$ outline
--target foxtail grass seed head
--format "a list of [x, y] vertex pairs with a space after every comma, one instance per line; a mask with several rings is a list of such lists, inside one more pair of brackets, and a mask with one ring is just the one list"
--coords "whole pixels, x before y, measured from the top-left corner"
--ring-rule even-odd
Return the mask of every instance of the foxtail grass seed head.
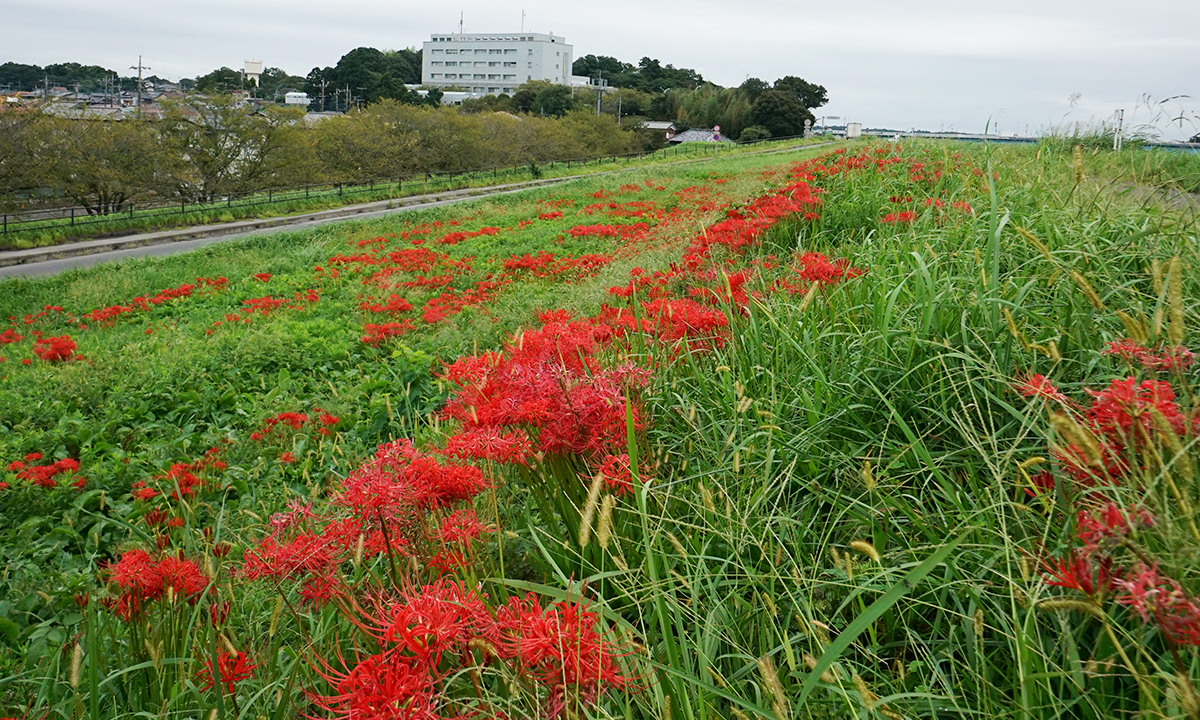
[[1039, 602], [1036, 606], [1038, 610], [1050, 612], [1081, 612], [1103, 620], [1104, 614], [1101, 608], [1093, 602], [1067, 598], [1050, 598]]
[[819, 281], [813, 281], [811, 284], [802, 301], [799, 308], [800, 312], [806, 312], [814, 300], [820, 287]]
[[1046, 354], [1053, 362], [1057, 363], [1062, 361], [1062, 356], [1055, 340], [1048, 340], [1046, 347]]
[[753, 403], [752, 399], [748, 397], [743, 397], [736, 403], [735, 409], [738, 414], [744, 414], [748, 410], [749, 410]]
[[478, 638], [473, 638], [468, 643], [468, 649], [480, 652], [488, 656], [496, 658], [500, 657], [498, 650], [494, 645], [486, 640]]
[[707, 511], [714, 514], [717, 512], [713, 494], [707, 485], [701, 484], [699, 487], [703, 503]]
[[1032, 467], [1038, 466], [1047, 462], [1046, 458], [1042, 456], [1034, 456], [1018, 463], [1018, 467], [1023, 470], [1027, 470]]
[[69, 684], [72, 689], [78, 689], [81, 681], [81, 674], [83, 655], [84, 655], [82, 646], [78, 641], [74, 644], [69, 676]]
[[1072, 419], [1062, 413], [1050, 413], [1050, 426], [1058, 436], [1082, 450], [1087, 461], [1094, 466], [1100, 466], [1103, 462], [1098, 442], [1091, 432], [1081, 426]]
[[663, 699], [662, 714], [663, 720], [672, 720], [672, 696], [668, 694], [669, 695], [664, 695]]
[[1184, 303], [1182, 289], [1182, 276], [1183, 268], [1181, 258], [1177, 255], [1170, 260], [1167, 281], [1167, 296], [1170, 318], [1168, 332], [1171, 343], [1176, 346], [1183, 344], [1185, 336]]
[[161, 648], [158, 644], [154, 643], [150, 638], [144, 638], [143, 643], [147, 653], [151, 660], [153, 665], [156, 669], [160, 669], [161, 661], [162, 657]]
[[686, 558], [690, 556], [685, 550], [683, 545], [677, 536], [671, 532], [667, 532], [666, 535], [670, 543], [680, 558]]
[[872, 463], [868, 460], [863, 463], [861, 471], [861, 476], [865, 486], [868, 491], [873, 491], [876, 486]]
[[731, 715], [738, 720], [749, 720], [749, 716], [743, 711], [737, 708], [732, 708], [731, 706], [730, 711]]
[[218, 720], [218, 710], [214, 706], [208, 715], [208, 720]]
[[873, 710], [878, 698], [871, 690], [861, 676], [855, 673], [852, 677], [855, 686], [859, 694], [864, 706], [868, 711]]
[[772, 617], [778, 617], [778, 610], [776, 605], [770, 595], [765, 591], [761, 593], [761, 595], [764, 605], [770, 613]]
[[813, 633], [822, 647], [827, 646], [830, 642], [830, 638], [828, 625], [820, 621], [812, 620], [809, 623], [813, 631]]
[[740, 473], [741, 465], [741, 451], [737, 450], [734, 454], [733, 459], [733, 471], [735, 474]]
[[611, 494], [606, 494], [602, 500], [597, 530], [597, 540], [602, 549], [608, 549], [612, 538], [612, 517], [615, 506], [615, 496]]
[[1157, 258], [1151, 260], [1149, 271], [1152, 278], [1154, 292], [1156, 297], [1162, 297], [1164, 286], [1164, 280], [1162, 264]]
[[1038, 250], [1041, 255], [1049, 262], [1054, 263], [1054, 259], [1048, 247], [1038, 238], [1033, 233], [1026, 229], [1018, 226], [1013, 226], [1017, 233], [1031, 245]]
[[620, 570], [624, 572], [628, 572], [630, 568], [622, 555], [618, 554], [614, 554], [612, 557], [613, 562]]
[[977, 640], [980, 644], [983, 642], [985, 626], [982, 608], [977, 608], [972, 618], [973, 629]]
[[604, 476], [597, 472], [593, 478], [581, 516], [579, 528], [579, 545], [586, 548], [590, 541], [592, 526], [599, 500]]
[[1179, 700], [1180, 707], [1184, 710], [1188, 720], [1200, 720], [1200, 696], [1187, 673], [1180, 671], [1175, 676], [1173, 680], [1174, 691]]
[[[828, 684], [836, 684], [837, 678], [831, 668], [823, 671], [820, 676], [820, 680]], [[802, 656], [804, 661], [810, 670], [815, 670], [818, 664], [817, 659], [811, 655], [806, 653]]]
[[355, 551], [353, 559], [353, 565], [356, 569], [361, 564], [364, 550], [365, 540], [365, 534], [360, 533], [357, 539]]
[[268, 636], [270, 638], [274, 638], [278, 627], [278, 623], [284, 607], [284, 599], [281, 594], [276, 600], [269, 627]]
[[1018, 341], [1023, 350], [1030, 350], [1030, 344], [1028, 340], [1018, 328], [1011, 312], [1008, 307], [1002, 307], [1002, 313], [1011, 336]]
[[880, 554], [872, 544], [866, 541], [856, 540], [849, 543], [849, 547], [879, 563], [881, 562], [881, 558]]
[[1077, 185], [1084, 179], [1084, 162], [1082, 145], [1075, 145], [1073, 149], [1072, 158], [1074, 181]]
[[1071, 270], [1069, 274], [1081, 292], [1092, 306], [1099, 311], [1103, 311], [1105, 307], [1099, 295], [1091, 285], [1083, 274], [1076, 270]]
[[764, 655], [758, 659], [757, 664], [766, 694], [772, 699], [772, 708], [777, 720], [788, 720], [788, 704], [781, 683], [779, 682], [777, 670], [773, 660], [769, 655]]
[[1018, 568], [1021, 578], [1026, 582], [1030, 580], [1032, 575], [1032, 571], [1029, 559], [1023, 555], [1018, 559]]
[[1124, 327], [1127, 337], [1135, 343], [1143, 346], [1148, 343], [1148, 329], [1126, 312], [1117, 310], [1116, 315]]

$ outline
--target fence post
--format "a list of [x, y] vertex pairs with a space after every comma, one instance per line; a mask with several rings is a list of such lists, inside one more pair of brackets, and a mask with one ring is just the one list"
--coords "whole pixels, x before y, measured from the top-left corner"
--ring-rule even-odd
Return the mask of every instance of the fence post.
[[3, 233], [7, 235], [7, 226], [8, 218], [7, 214], [3, 214]]
[[273, 200], [273, 191], [272, 189], [268, 189], [268, 203], [270, 204]]
[[73, 227], [75, 223], [75, 208], [71, 206], [70, 211], [70, 223]]

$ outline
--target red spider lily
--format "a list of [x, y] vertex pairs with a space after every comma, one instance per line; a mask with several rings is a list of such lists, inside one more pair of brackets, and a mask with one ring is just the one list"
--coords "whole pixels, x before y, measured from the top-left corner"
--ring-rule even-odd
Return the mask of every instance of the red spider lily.
[[122, 594], [132, 596], [142, 601], [158, 599], [163, 590], [163, 575], [160, 566], [146, 551], [138, 549], [126, 551], [117, 563], [111, 564], [106, 568], [111, 582], [123, 590]]
[[[29, 481], [32, 485], [45, 488], [53, 488], [58, 486], [58, 481], [54, 479], [61, 474], [76, 472], [80, 467], [78, 461], [70, 458], [64, 458], [53, 463], [39, 466], [26, 466], [22, 461], [17, 461], [9, 465], [8, 470], [17, 472], [17, 478]], [[41, 453], [32, 453], [26, 456], [26, 462], [31, 462], [42, 457]]]
[[289, 452], [285, 452], [280, 455], [279, 460], [282, 464], [293, 464], [296, 460], [293, 453]]
[[12, 329], [8, 329], [1, 333], [0, 334], [0, 345], [8, 344], [17, 342], [23, 339], [23, 336], [16, 333]]
[[910, 224], [917, 220], [917, 213], [913, 211], [904, 211], [897, 213], [887, 213], [881, 222], [893, 224]]
[[475, 509], [466, 509], [457, 511], [446, 518], [437, 531], [437, 536], [443, 543], [467, 545], [476, 540], [485, 533], [493, 532], [494, 528], [488, 527], [479, 522]]
[[543, 609], [535, 595], [529, 594], [523, 598], [515, 597], [497, 611], [497, 624], [501, 632], [501, 651], [505, 656], [516, 658], [537, 681], [551, 689], [552, 706], [562, 702], [564, 696], [576, 696], [585, 701], [594, 702], [606, 691], [622, 689], [631, 686], [631, 679], [622, 673], [616, 662], [617, 655], [598, 631], [599, 617], [582, 602], [559, 601]]
[[[635, 488], [635, 482], [631, 471], [630, 460], [627, 453], [617, 455], [608, 455], [604, 457], [595, 471], [604, 478], [604, 483], [617, 495], [632, 493]], [[649, 469], [642, 466], [639, 470], [639, 481], [645, 478]]]
[[253, 677], [253, 670], [258, 666], [250, 661], [244, 652], [239, 652], [234, 655], [222, 649], [218, 654], [215, 671], [213, 662], [210, 658], [199, 672], [198, 677], [204, 683], [200, 690], [207, 691], [213, 688], [218, 676], [221, 684], [225, 687], [224, 692], [230, 695], [236, 695], [236, 683]]
[[538, 215], [538, 219], [543, 220], [551, 220], [561, 218], [563, 217], [563, 213], [560, 211], [549, 211], [551, 212], [542, 213]]
[[327, 603], [336, 598], [343, 597], [345, 591], [336, 575], [332, 573], [321, 575], [314, 575], [307, 579], [300, 590], [301, 599], [307, 604], [317, 608], [323, 607]]
[[481, 638], [493, 643], [498, 639], [494, 622], [480, 597], [457, 581], [443, 579], [436, 583], [404, 592], [399, 600], [382, 610], [382, 617], [367, 620], [380, 628], [379, 635], [384, 642], [395, 644], [398, 651], [416, 667], [424, 668], [435, 674], [445, 654], [462, 656], [472, 639]]
[[1042, 561], [1043, 573], [1047, 578], [1048, 584], [1075, 590], [1091, 597], [1114, 588], [1121, 575], [1120, 570], [1113, 571], [1111, 558], [1094, 559], [1073, 552], [1066, 561], [1055, 558]]
[[526, 464], [532, 452], [532, 442], [525, 432], [505, 432], [495, 427], [482, 427], [473, 429], [448, 437], [444, 448], [437, 451], [447, 456], [473, 460], [485, 460], [505, 464]]
[[1131, 529], [1150, 527], [1154, 525], [1154, 517], [1146, 509], [1133, 507], [1127, 509], [1118, 507], [1115, 503], [1109, 502], [1097, 512], [1079, 511], [1076, 522], [1076, 532], [1081, 544], [1081, 555], [1089, 556], [1099, 551], [1102, 546], [1106, 547], [1115, 544], [1130, 533]]
[[1172, 348], [1164, 346], [1153, 350], [1144, 347], [1130, 340], [1118, 340], [1109, 343], [1108, 347], [1101, 352], [1106, 355], [1121, 357], [1131, 364], [1136, 363], [1148, 370], [1163, 372], [1184, 372], [1195, 362], [1195, 355], [1182, 345]]
[[164, 589], [170, 588], [190, 601], [194, 601], [208, 586], [209, 580], [194, 562], [178, 557], [166, 556], [159, 562], [159, 569]]
[[359, 308], [374, 313], [396, 314], [410, 311], [414, 308], [408, 301], [395, 294], [391, 294], [388, 299], [388, 302], [382, 304], [363, 301]]
[[1116, 583], [1126, 593], [1117, 597], [1118, 602], [1130, 607], [1146, 622], [1154, 621], [1166, 637], [1176, 643], [1188, 645], [1200, 645], [1200, 602], [1197, 598], [1188, 596], [1176, 580], [1159, 575], [1157, 568], [1139, 563], [1129, 577]]
[[294, 578], [307, 575], [323, 575], [336, 566], [341, 556], [326, 538], [308, 534], [301, 534], [289, 541], [281, 543], [272, 537], [265, 538], [258, 547], [245, 553], [243, 566], [241, 572], [248, 579], [265, 578]]
[[1018, 379], [1013, 388], [1024, 397], [1037, 398], [1045, 400], [1051, 400], [1066, 405], [1071, 405], [1070, 399], [1060, 391], [1055, 384], [1043, 375], [1039, 374], [1029, 374]]
[[262, 282], [268, 282], [272, 278], [272, 274], [264, 272], [262, 273], [257, 273], [253, 275], [254, 278]]
[[809, 252], [802, 255], [797, 261], [800, 267], [795, 269], [801, 280], [811, 283], [815, 281], [824, 284], [835, 284], [843, 280], [856, 278], [866, 273], [865, 269], [851, 267], [846, 259], [842, 258], [830, 262], [823, 253]]
[[1144, 380], [1139, 385], [1134, 377], [1123, 380], [1113, 380], [1108, 388], [1102, 391], [1087, 391], [1095, 398], [1088, 414], [1098, 430], [1119, 444], [1131, 447], [1139, 447], [1156, 432], [1156, 422], [1152, 411], [1159, 413], [1177, 434], [1183, 435], [1187, 427], [1187, 421], [1174, 402], [1174, 392], [1169, 383], [1162, 381]]
[[401, 322], [391, 322], [380, 324], [368, 323], [364, 325], [364, 335], [360, 338], [361, 342], [374, 347], [378, 347], [384, 342], [392, 338], [397, 337], [415, 329], [413, 322], [407, 319]]
[[335, 688], [335, 694], [327, 695], [309, 694], [309, 700], [336, 718], [347, 720], [442, 720], [437, 711], [435, 680], [422, 668], [417, 668], [408, 660], [392, 651], [366, 657], [344, 673], [339, 673], [326, 664], [324, 670], [318, 669], [318, 673]]
[[63, 362], [75, 358], [76, 344], [67, 334], [62, 336], [37, 339], [32, 351], [36, 356], [47, 362]]

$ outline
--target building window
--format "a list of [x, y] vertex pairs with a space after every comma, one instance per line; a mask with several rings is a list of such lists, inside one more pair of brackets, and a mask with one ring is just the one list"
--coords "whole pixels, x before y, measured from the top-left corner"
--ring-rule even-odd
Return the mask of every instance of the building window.
[[507, 74], [503, 75], [503, 80], [514, 80], [516, 79], [516, 75], [514, 74]]
[[487, 79], [485, 74], [474, 74], [474, 79]]
[[431, 54], [440, 54], [444, 53], [444, 49], [431, 49]]
[[440, 61], [434, 61], [430, 62], [431, 66], [437, 66], [439, 67], [444, 65], [444, 63]]
[[531, 48], [529, 49], [528, 50], [528, 55], [532, 56], [534, 54], [534, 50]]
[[443, 74], [439, 73], [432, 73], [430, 77], [432, 78], [430, 79], [441, 79]]
[[490, 74], [486, 77], [491, 80], [496, 80], [500, 79], [500, 75], [496, 74]]
[[503, 50], [499, 49], [489, 49], [489, 54], [494, 54], [498, 55], [503, 53]]
[[446, 61], [444, 66], [453, 67], [457, 67], [458, 63], [455, 61]]
[[517, 63], [515, 62], [504, 62], [502, 67], [516, 67]]
[[488, 62], [488, 67], [500, 67], [502, 63], [498, 62]]
[[532, 68], [533, 67], [533, 63], [532, 62], [528, 62], [527, 65], [528, 68]]
[[505, 49], [502, 54], [508, 55], [517, 53], [517, 49]]
[[473, 54], [480, 55], [484, 55], [488, 54], [488, 50], [484, 49], [475, 49]]
[[500, 92], [500, 88], [498, 87], [489, 87], [488, 90], [489, 93], [498, 93]]

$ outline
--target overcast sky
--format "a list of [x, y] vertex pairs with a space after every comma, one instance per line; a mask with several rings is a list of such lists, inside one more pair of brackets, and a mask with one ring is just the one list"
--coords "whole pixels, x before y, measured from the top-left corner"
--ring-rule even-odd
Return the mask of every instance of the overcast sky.
[[[574, 46], [574, 55], [609, 55], [634, 64], [643, 56], [698, 70], [706, 79], [725, 86], [740, 84], [748, 75], [769, 81], [792, 74], [827, 87], [830, 103], [815, 112], [878, 127], [983, 131], [989, 121], [1004, 134], [1104, 119], [1120, 107], [1134, 123], [1153, 123], [1168, 139], [1200, 133], [1200, 1], [1155, 0], [1139, 5], [1111, 0], [1013, 0], [1003, 3], [939, 0], [890, 0], [770, 2], [766, 0], [659, 2], [612, 0], [603, 3], [537, 0], [390, 1], [234, 0], [135, 2], [128, 0], [0, 0], [0, 60], [42, 65], [66, 61], [101, 65], [129, 74], [140, 53], [153, 73], [173, 79], [200, 75], [223, 65], [237, 69], [248, 58], [303, 76], [316, 66], [330, 66], [353, 47], [417, 48], [432, 35], [457, 31], [461, 10], [467, 32], [518, 32], [525, 10], [524, 30], [555, 33]], [[1165, 119], [1184, 114], [1182, 125]]]

